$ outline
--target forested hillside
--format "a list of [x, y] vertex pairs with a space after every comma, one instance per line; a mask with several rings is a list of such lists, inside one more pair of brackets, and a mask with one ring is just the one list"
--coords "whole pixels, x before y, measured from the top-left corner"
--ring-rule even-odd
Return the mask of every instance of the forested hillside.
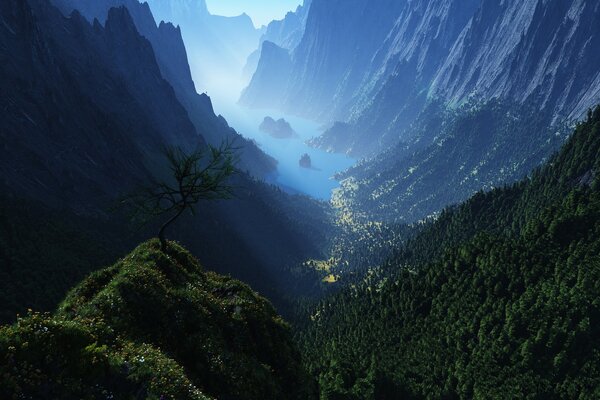
[[597, 368], [600, 362], [599, 322], [600, 312], [600, 188], [597, 175], [600, 167], [600, 108], [596, 108], [576, 130], [559, 154], [525, 180], [508, 187], [478, 194], [461, 206], [446, 210], [384, 265], [356, 284], [325, 300], [310, 314], [299, 337], [311, 371], [319, 378], [325, 399], [457, 398], [594, 398], [600, 395], [600, 375]]
[[258, 296], [242, 283], [204, 270], [193, 256], [177, 244], [171, 242], [166, 252], [161, 251], [157, 239], [143, 244], [112, 266], [91, 275], [70, 292], [55, 315], [28, 312], [13, 325], [0, 328], [0, 394], [2, 398], [67, 399], [248, 399], [314, 399], [314, 386], [302, 366], [287, 326], [265, 299]]

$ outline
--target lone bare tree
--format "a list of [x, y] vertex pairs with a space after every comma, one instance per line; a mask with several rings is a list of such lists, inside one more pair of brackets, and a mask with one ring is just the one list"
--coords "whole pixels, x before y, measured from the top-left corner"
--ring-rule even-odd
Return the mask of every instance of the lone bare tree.
[[168, 215], [169, 217], [161, 226], [158, 235], [163, 253], [167, 248], [165, 233], [168, 227], [174, 222], [187, 210], [194, 214], [196, 204], [203, 200], [229, 199], [233, 197], [233, 186], [227, 183], [228, 179], [236, 173], [237, 156], [231, 142], [227, 142], [218, 147], [209, 146], [204, 150], [196, 151], [189, 154], [178, 148], [165, 148], [165, 155], [168, 161], [171, 176], [170, 182], [155, 180], [149, 186], [142, 189], [125, 198], [123, 202], [133, 206], [133, 212], [132, 219], [140, 219], [145, 223], [152, 219]]

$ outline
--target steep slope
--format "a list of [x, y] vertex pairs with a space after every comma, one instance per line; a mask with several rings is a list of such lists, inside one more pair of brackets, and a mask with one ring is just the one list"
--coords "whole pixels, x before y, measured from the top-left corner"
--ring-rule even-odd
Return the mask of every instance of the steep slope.
[[74, 9], [78, 11], [92, 23], [95, 19], [104, 24], [111, 8], [126, 7], [131, 15], [136, 27], [141, 35], [145, 37], [151, 43], [163, 77], [172, 85], [178, 99], [185, 108], [198, 133], [204, 137], [208, 143], [217, 146], [226, 140], [233, 141], [240, 150], [240, 168], [258, 177], [262, 177], [276, 169], [276, 161], [261, 151], [253, 141], [245, 139], [231, 128], [224, 119], [216, 116], [210, 99], [205, 93], [198, 94], [193, 80], [188, 62], [188, 55], [181, 33], [181, 29], [168, 22], [162, 22], [157, 26], [149, 6], [146, 2], [142, 4], [135, 0], [105, 0], [90, 2], [79, 0], [52, 0], [67, 17]]
[[255, 28], [250, 17], [245, 14], [235, 17], [227, 17], [211, 15], [204, 0], [173, 0], [166, 2], [162, 0], [151, 0], [147, 2], [158, 20], [168, 21], [180, 26], [184, 40], [188, 44], [187, 48], [190, 66], [198, 91], [207, 92], [211, 97], [226, 91], [235, 91], [236, 95], [242, 90], [243, 68], [249, 55], [256, 49], [263, 31]]
[[509, 1], [499, 4], [495, 1], [483, 1], [481, 6], [457, 42], [435, 79], [432, 90], [436, 95], [440, 95], [452, 102], [459, 102], [475, 92], [487, 97], [501, 97], [523, 102], [533, 102], [553, 114], [573, 118], [582, 118], [590, 107], [600, 100], [600, 56], [596, 50], [600, 44], [600, 28], [597, 23], [600, 13], [600, 5], [594, 1], [528, 1], [525, 6], [520, 1]]
[[[1, 3], [0, 46], [0, 80], [8, 95], [0, 97], [3, 125], [0, 150], [0, 187], [3, 216], [0, 250], [0, 272], [7, 295], [20, 287], [16, 299], [11, 297], [1, 306], [2, 321], [13, 321], [16, 314], [32, 306], [41, 311], [51, 310], [67, 288], [99, 262], [122, 255], [126, 246], [154, 235], [159, 221], [143, 230], [134, 232], [125, 214], [112, 211], [119, 197], [148, 182], [151, 176], [164, 174], [163, 146], [180, 144], [189, 150], [204, 144], [171, 86], [162, 78], [151, 44], [138, 33], [126, 9], [112, 9], [104, 27], [98, 22], [91, 26], [78, 12], [67, 18], [45, 0], [12, 0]], [[170, 234], [184, 243], [210, 268], [242, 278], [283, 306], [283, 293], [310, 289], [319, 279], [306, 275], [300, 279], [293, 270], [306, 257], [318, 257], [322, 250], [329, 219], [327, 206], [299, 196], [289, 196], [242, 173], [232, 182], [236, 187], [236, 198], [232, 201], [201, 205], [195, 218], [186, 215]], [[101, 246], [67, 247], [81, 242], [71, 237], [95, 237]], [[42, 252], [52, 244], [63, 248], [55, 250], [56, 257], [46, 257]], [[30, 247], [26, 241], [33, 237], [39, 245]], [[68, 259], [53, 263], [61, 253]], [[30, 235], [29, 230], [35, 230], [39, 235]], [[34, 222], [41, 214], [43, 222]], [[32, 207], [19, 207], [20, 202]]]
[[431, 103], [411, 127], [411, 136], [378, 156], [339, 175], [342, 180], [338, 195], [354, 213], [366, 215], [374, 221], [411, 223], [435, 215], [446, 206], [463, 201], [482, 189], [489, 190], [520, 179], [526, 175], [560, 146], [568, 135], [569, 128], [563, 124], [550, 128], [551, 114], [541, 112], [535, 107], [494, 100], [486, 103], [466, 103], [455, 111], [446, 111], [444, 104]]
[[[244, 89], [241, 95], [240, 103], [246, 106], [261, 108], [267, 108], [274, 102], [281, 102], [285, 94], [282, 90], [290, 80], [290, 73], [292, 61], [288, 51], [269, 41], [265, 41], [262, 43], [260, 60], [252, 77], [252, 79], [248, 87]], [[261, 82], [259, 95], [256, 94], [257, 86], [256, 82]]]
[[[355, 51], [357, 57], [370, 57], [370, 62], [355, 63], [342, 59], [338, 71], [330, 75], [327, 82], [317, 75], [318, 62], [328, 62], [325, 56], [294, 52], [292, 66], [311, 66], [314, 77], [304, 76], [301, 86], [305, 92], [291, 92], [289, 83], [284, 94], [274, 98], [284, 109], [291, 97], [299, 113], [306, 112], [301, 103], [306, 100], [327, 114], [326, 119], [343, 119], [311, 143], [331, 151], [346, 152], [368, 160], [340, 176], [347, 179], [340, 196], [358, 214], [371, 214], [376, 222], [401, 221], [412, 222], [436, 213], [447, 205], [465, 200], [479, 189], [490, 188], [522, 178], [532, 167], [541, 163], [561, 144], [567, 126], [600, 101], [600, 59], [595, 51], [600, 35], [598, 24], [599, 5], [593, 1], [561, 2], [530, 0], [526, 2], [470, 1], [427, 1], [399, 2], [395, 22], [372, 55]], [[332, 43], [354, 33], [335, 30], [326, 35], [324, 18], [318, 27], [308, 24], [303, 41], [311, 37], [318, 43]], [[249, 88], [254, 98], [261, 99], [261, 86], [269, 96], [274, 90], [257, 78]], [[353, 16], [343, 14], [332, 18], [342, 24], [349, 23]], [[325, 96], [323, 102], [307, 91], [314, 90]], [[323, 9], [316, 2], [311, 9], [311, 14]], [[313, 110], [307, 114], [317, 119], [323, 117]], [[362, 75], [355, 72], [354, 65], [362, 65]], [[268, 75], [277, 76], [277, 71], [270, 70]], [[333, 93], [327, 88], [338, 85]]]
[[292, 50], [299, 44], [303, 36], [309, 11], [311, 6], [312, 0], [304, 0], [303, 4], [299, 5], [294, 12], [288, 12], [283, 20], [277, 20], [273, 21], [267, 26], [266, 31], [261, 38], [261, 42], [268, 41], [272, 42], [285, 49]]
[[[281, 89], [285, 94], [283, 103], [271, 102], [272, 106], [277, 106], [289, 112], [317, 118], [322, 117], [327, 120], [337, 113], [339, 107], [344, 107], [351, 96], [361, 83], [379, 44], [383, 42], [394, 23], [399, 11], [404, 5], [406, 1], [383, 1], [374, 6], [366, 0], [340, 1], [315, 1], [311, 3], [303, 38], [292, 54], [293, 63], [288, 84]], [[252, 81], [250, 88], [255, 97], [244, 96], [241, 100], [243, 104], [251, 104], [257, 101], [269, 101], [268, 97], [261, 95], [260, 88], [269, 81]]]
[[[258, 49], [251, 53], [246, 62], [243, 73], [246, 83], [249, 83], [257, 69], [261, 56], [262, 44], [267, 41], [271, 42], [282, 48], [293, 51], [300, 42], [303, 36], [310, 7], [312, 0], [306, 0], [293, 12], [288, 12], [283, 20], [275, 20], [269, 23], [264, 34], [261, 36]], [[255, 96], [248, 95], [247, 97], [242, 94], [242, 98], [246, 98], [251, 101]], [[280, 70], [287, 70], [287, 68], [280, 68]]]
[[446, 210], [436, 221], [429, 224], [385, 265], [354, 285], [327, 299], [314, 312], [301, 337], [312, 371], [319, 375], [325, 398], [337, 397], [369, 399], [412, 398], [597, 398], [600, 379], [597, 369], [600, 344], [598, 337], [600, 253], [600, 188], [598, 177], [600, 166], [600, 108], [596, 108], [575, 131], [560, 153], [528, 179], [508, 187], [477, 195], [461, 206]]
[[72, 291], [54, 317], [32, 314], [20, 320], [15, 326], [2, 328], [0, 332], [1, 388], [3, 394], [10, 397], [61, 398], [155, 398], [199, 399], [212, 398], [263, 399], [306, 399], [312, 397], [310, 381], [302, 370], [299, 355], [292, 342], [288, 327], [268, 302], [237, 281], [204, 271], [195, 258], [172, 242], [166, 255], [160, 251], [158, 241], [154, 240], [140, 246], [113, 266], [93, 274]]
[[344, 136], [340, 139], [336, 131], [328, 131], [314, 143], [335, 151], [347, 152], [360, 156], [371, 155], [397, 144], [398, 140], [404, 138], [411, 123], [419, 114], [429, 100], [429, 90], [433, 77], [440, 68], [458, 37], [479, 5], [482, 0], [457, 1], [437, 0], [435, 1], [410, 1], [400, 10], [394, 25], [374, 55], [368, 74], [351, 98], [346, 99], [349, 108], [334, 116], [352, 122], [345, 129]]
[[67, 20], [44, 1], [31, 1], [33, 12], [24, 1], [11, 0], [2, 4], [1, 14], [3, 21], [0, 39], [3, 49], [0, 79], [9, 96], [2, 96], [3, 146], [0, 167], [4, 184], [25, 196], [36, 197], [43, 194], [46, 203], [63, 204], [78, 208], [89, 208], [104, 202], [148, 174], [149, 159], [164, 145], [180, 145], [192, 148], [203, 144], [169, 84], [162, 78], [150, 44], [138, 35], [125, 10], [114, 10], [109, 17], [105, 28], [98, 25], [91, 26], [77, 13]]
[[[353, 11], [335, 14], [335, 10], [346, 9], [346, 5], [316, 0], [312, 5], [303, 39], [293, 54], [292, 80], [285, 86], [283, 100], [275, 99], [270, 105], [326, 122], [338, 120], [351, 123], [344, 130], [343, 140], [338, 139], [339, 130], [331, 131], [315, 143], [335, 151], [350, 152], [359, 156], [371, 155], [394, 144], [410, 131], [410, 125], [430, 99], [440, 99], [453, 108], [475, 94], [483, 101], [499, 98], [506, 102], [533, 103], [556, 118], [579, 118], [600, 100], [598, 88], [600, 61], [595, 51], [600, 34], [596, 23], [599, 11], [597, 2], [586, 0], [573, 2], [529, 0], [524, 3], [519, 1], [475, 0], [468, 1], [440, 0], [430, 2], [416, 1], [371, 4], [352, 4]], [[261, 98], [261, 86], [267, 83], [256, 80], [251, 86], [253, 98], [244, 101], [249, 104]]]

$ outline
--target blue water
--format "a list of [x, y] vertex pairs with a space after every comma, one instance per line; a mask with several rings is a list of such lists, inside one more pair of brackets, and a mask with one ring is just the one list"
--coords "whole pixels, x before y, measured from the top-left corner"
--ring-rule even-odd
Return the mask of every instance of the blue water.
[[[343, 154], [334, 154], [310, 147], [305, 143], [308, 139], [318, 136], [322, 133], [318, 124], [302, 118], [286, 115], [278, 111], [248, 109], [229, 102], [221, 102], [215, 101], [215, 113], [223, 115], [230, 125], [246, 138], [254, 139], [266, 153], [278, 160], [278, 166], [277, 173], [266, 179], [272, 183], [291, 193], [298, 192], [320, 199], [330, 200], [332, 190], [340, 185], [332, 178], [335, 173], [343, 170], [353, 165], [355, 160]], [[277, 139], [259, 130], [259, 126], [266, 115], [275, 119], [284, 118], [298, 134], [299, 138], [283, 139]], [[299, 159], [303, 153], [308, 153], [311, 157], [313, 169], [307, 169], [299, 166]]]

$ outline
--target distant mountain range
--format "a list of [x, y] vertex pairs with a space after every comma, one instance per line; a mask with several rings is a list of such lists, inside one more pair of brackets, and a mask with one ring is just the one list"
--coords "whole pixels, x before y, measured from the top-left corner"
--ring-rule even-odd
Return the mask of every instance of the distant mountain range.
[[193, 77], [196, 82], [196, 89], [200, 92], [206, 92], [212, 96], [228, 93], [237, 95], [246, 83], [243, 72], [248, 56], [258, 48], [259, 39], [264, 32], [264, 28], [255, 28], [251, 19], [248, 15], [244, 14], [234, 17], [227, 17], [210, 14], [206, 4], [205, 0], [149, 0], [148, 3], [157, 20], [162, 20], [174, 23], [181, 28], [184, 40], [188, 45], [188, 55]]
[[288, 12], [282, 20], [275, 20], [270, 23], [261, 37], [257, 49], [251, 53], [244, 68], [244, 76], [248, 83], [257, 69], [261, 54], [262, 47], [264, 42], [270, 42], [289, 51], [293, 50], [300, 42], [303, 36], [312, 0], [304, 0], [303, 4], [297, 7], [296, 12]]
[[597, 1], [584, 0], [575, 2], [530, 0], [524, 1], [473, 0], [397, 1], [315, 1], [311, 4], [302, 41], [291, 51], [266, 42], [253, 80], [242, 94], [241, 103], [253, 107], [278, 108], [329, 124], [330, 129], [312, 141], [313, 146], [366, 158], [365, 162], [338, 177], [350, 179], [342, 186], [346, 199], [352, 199], [360, 211], [370, 213], [378, 219], [410, 222], [433, 214], [445, 206], [465, 199], [479, 189], [491, 188], [520, 178], [553, 153], [567, 135], [567, 126], [582, 117], [589, 108], [600, 102], [600, 38], [600, 6]]
[[[270, 73], [276, 76], [285, 74], [289, 77], [281, 98], [271, 99], [268, 81], [259, 75], [254, 79], [242, 100], [244, 104], [265, 103], [295, 113], [326, 122], [338, 120], [350, 123], [348, 138], [341, 144], [338, 140], [332, 150], [368, 155], [398, 141], [428, 100], [439, 99], [454, 107], [475, 95], [481, 100], [498, 99], [533, 103], [557, 117], [576, 119], [584, 115], [587, 109], [600, 100], [600, 58], [595, 50], [600, 40], [597, 20], [600, 6], [594, 1], [573, 2], [530, 0], [524, 2], [489, 0], [381, 1], [376, 3], [360, 0], [350, 2], [315, 0], [311, 6], [302, 40], [290, 53], [292, 61], [287, 72], [276, 70], [282, 63], [274, 63]], [[330, 142], [326, 134], [320, 145], [328, 146]]]

